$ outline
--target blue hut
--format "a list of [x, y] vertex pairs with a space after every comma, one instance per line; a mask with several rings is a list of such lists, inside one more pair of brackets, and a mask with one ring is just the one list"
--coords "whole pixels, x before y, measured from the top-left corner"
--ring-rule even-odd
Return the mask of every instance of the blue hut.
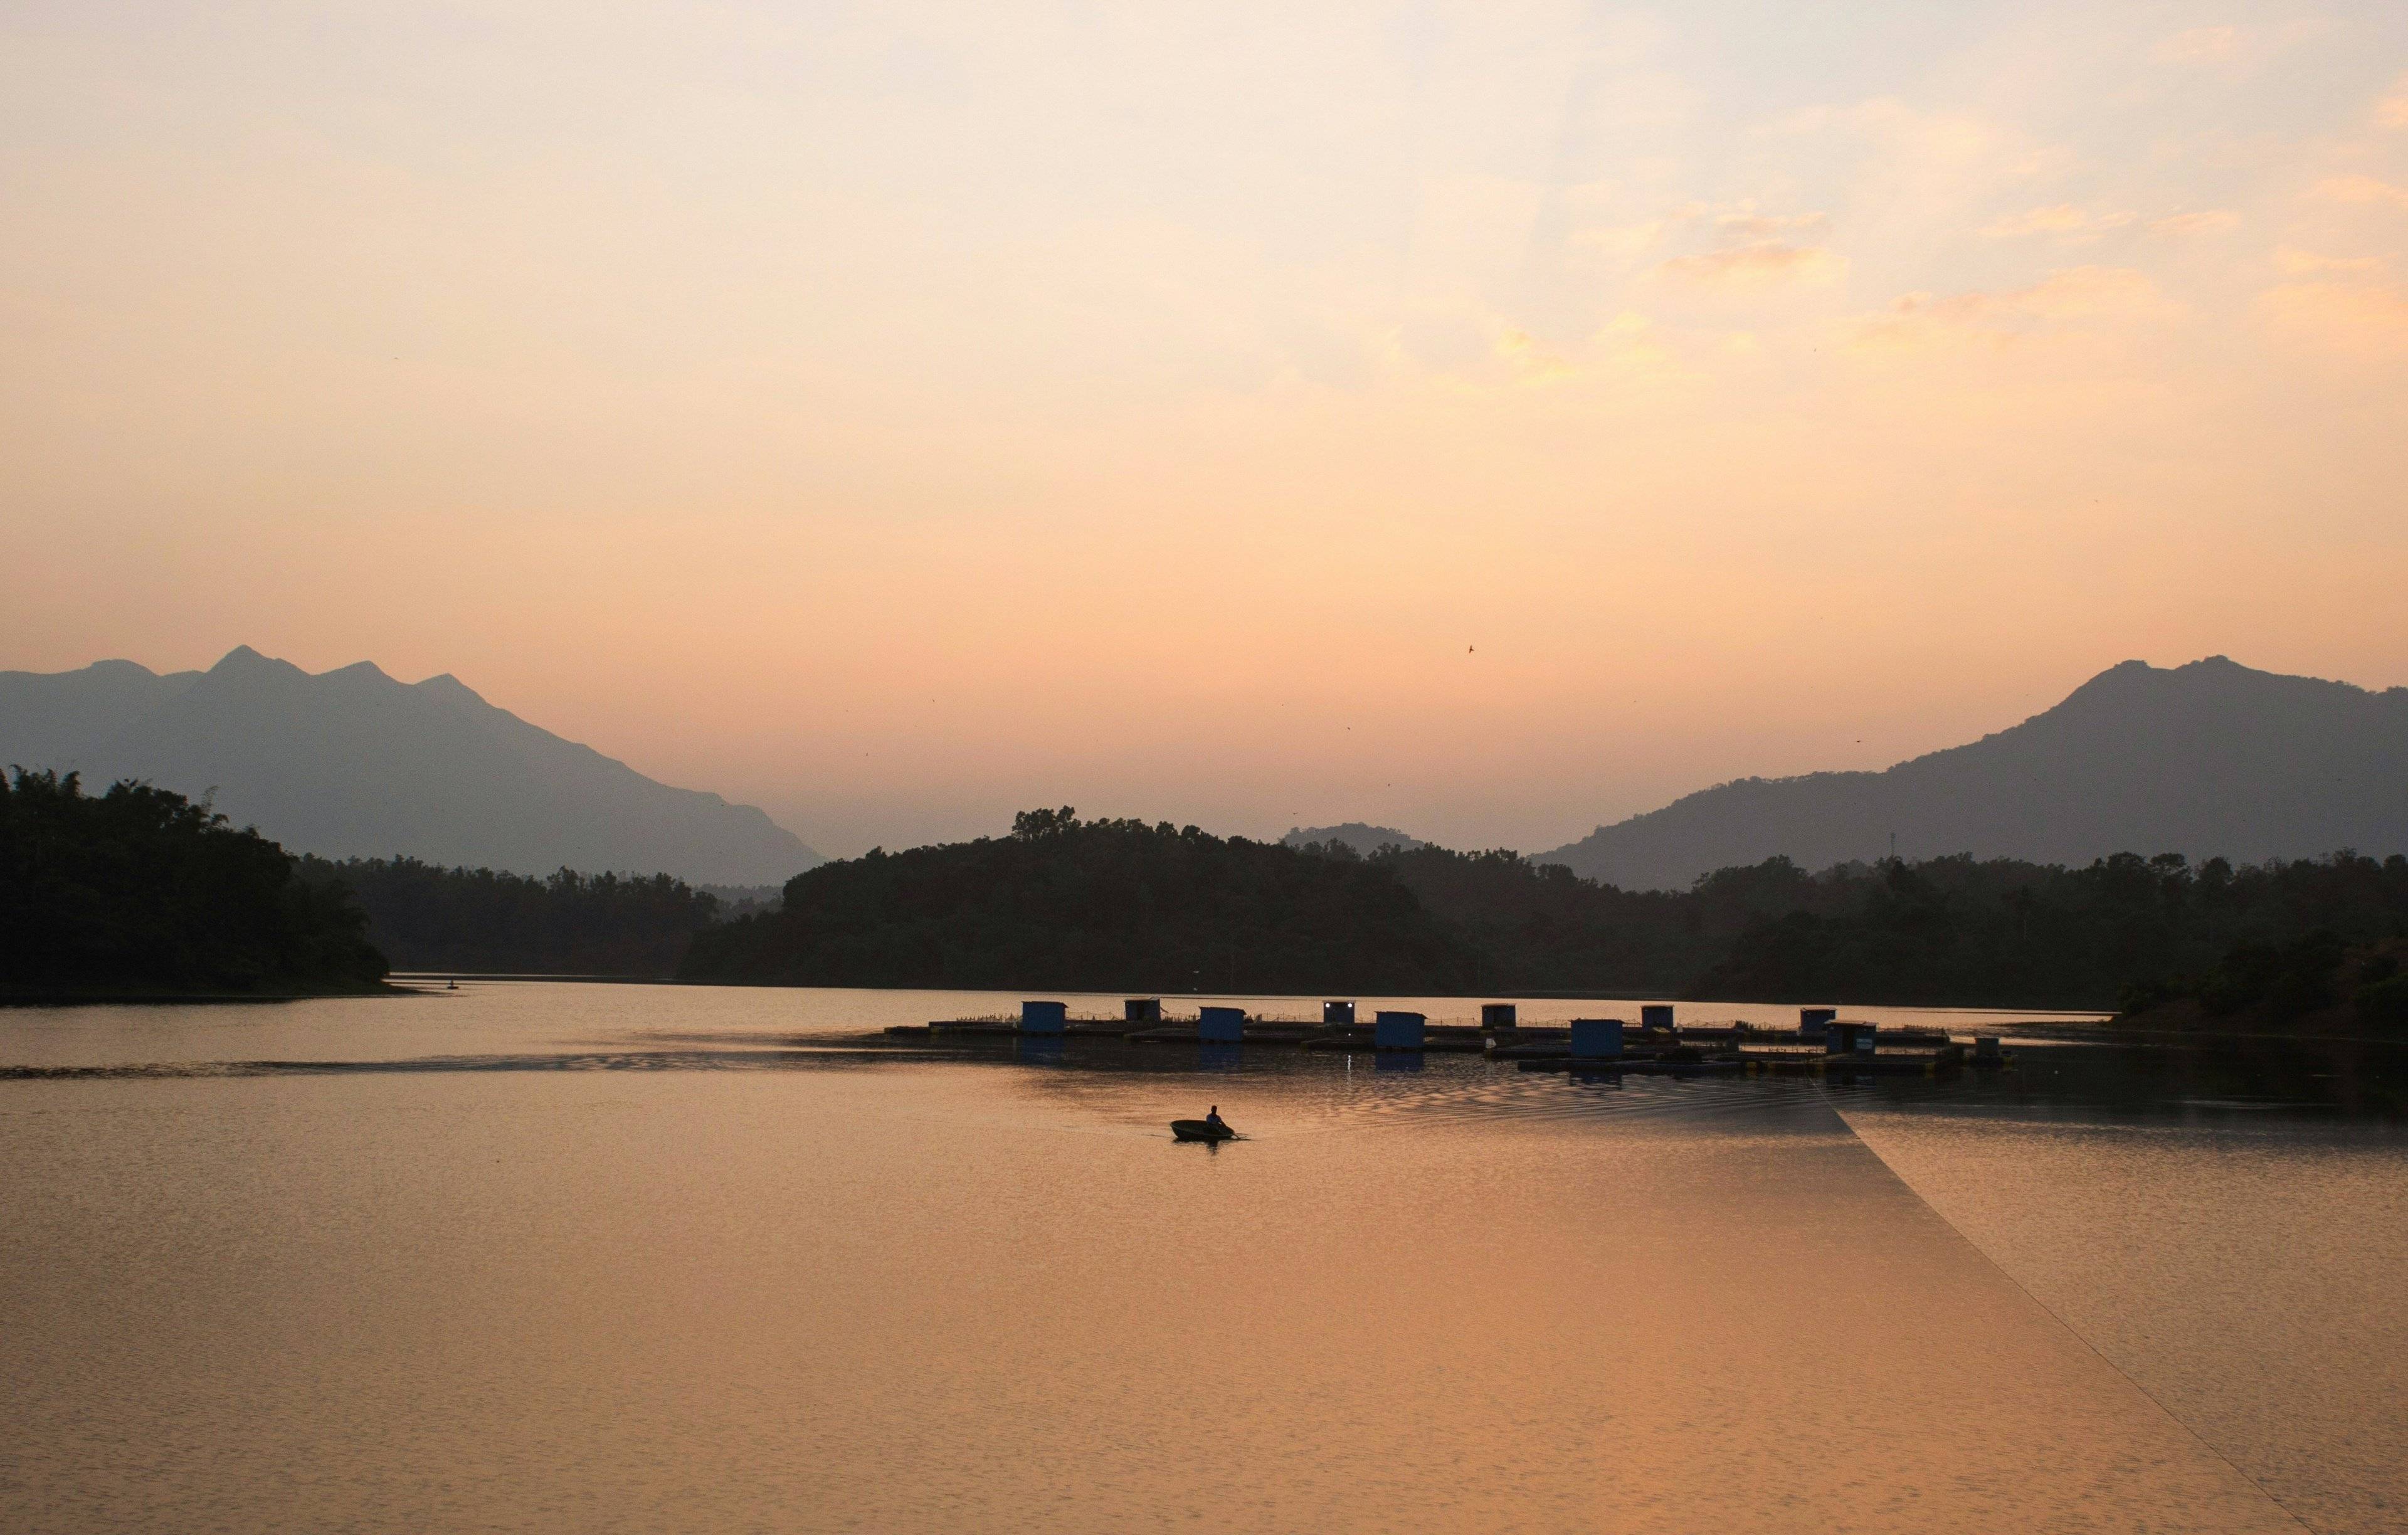
[[1426, 1016], [1420, 1012], [1380, 1011], [1374, 1014], [1374, 1047], [1381, 1050], [1419, 1050], [1424, 1048], [1426, 1036]]
[[1159, 1024], [1162, 1019], [1161, 1001], [1157, 998], [1126, 998], [1124, 1004], [1124, 1021], [1130, 1023]]
[[1206, 1006], [1199, 1009], [1198, 1039], [1204, 1042], [1234, 1044], [1241, 1041], [1244, 1012], [1240, 1008], [1220, 1006]]
[[1827, 1026], [1825, 1037], [1827, 1054], [1870, 1054], [1875, 1051], [1878, 1026], [1872, 1023], [1834, 1021]]
[[1323, 1005], [1323, 1023], [1325, 1026], [1353, 1027], [1356, 1022], [1354, 1002], [1351, 1000], [1326, 1000]]
[[1804, 1008], [1800, 1010], [1799, 1034], [1805, 1040], [1818, 1040], [1824, 1037], [1828, 1026], [1836, 1017], [1836, 1010], [1832, 1008]]
[[1512, 1030], [1517, 1028], [1517, 1009], [1515, 1004], [1490, 1003], [1482, 1005], [1481, 1027], [1490, 1030]]
[[1625, 1022], [1618, 1019], [1574, 1019], [1570, 1025], [1570, 1054], [1576, 1058], [1619, 1057], [1623, 1053]]
[[1060, 1034], [1065, 1032], [1067, 1018], [1067, 1003], [1055, 1000], [1024, 1000], [1021, 1006], [1020, 1030], [1025, 1033]]

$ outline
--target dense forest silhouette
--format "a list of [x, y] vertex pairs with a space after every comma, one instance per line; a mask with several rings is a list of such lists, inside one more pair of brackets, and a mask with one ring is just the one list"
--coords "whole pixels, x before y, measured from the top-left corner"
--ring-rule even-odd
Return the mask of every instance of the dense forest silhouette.
[[394, 859], [302, 859], [178, 794], [127, 782], [89, 796], [73, 774], [16, 771], [0, 808], [0, 987], [12, 992], [294, 991], [371, 985], [385, 970], [603, 974], [767, 983], [1156, 992], [1651, 995], [1723, 1000], [2107, 1009], [2184, 1024], [2246, 1026], [2337, 1015], [2408, 1028], [2408, 857], [2332, 856], [2246, 866], [2123, 854], [2076, 868], [1965, 856], [1843, 865], [1813, 873], [1784, 858], [1717, 870], [1681, 892], [1619, 890], [1508, 851], [1384, 846], [1367, 856], [1344, 840], [1285, 846], [1129, 820], [1080, 820], [1069, 808], [1022, 812], [1009, 836], [824, 864], [787, 882], [780, 910], [733, 914], [713, 895], [665, 875], [515, 874]]
[[[1966, 856], [1845, 865], [1813, 874], [1783, 858], [1713, 872], [1681, 893], [1623, 891], [1504, 851], [1385, 847], [1367, 858], [1346, 842], [1269, 845], [1128, 821], [1081, 821], [1068, 809], [1022, 813], [1011, 836], [827, 865], [789, 882], [783, 911], [703, 931], [681, 971], [692, 979], [820, 984], [1163, 990], [1644, 994], [1727, 1000], [2105, 1009], [2202, 993], [2234, 1012], [2287, 1016], [2389, 975], [2365, 950], [2408, 936], [2408, 857], [2379, 861], [2352, 854], [2250, 866], [2123, 854], [2078, 868]], [[2279, 978], [2320, 964], [2322, 980], [2280, 988]]]
[[299, 860], [300, 876], [316, 886], [346, 888], [368, 916], [368, 936], [398, 969], [499, 973], [539, 973], [663, 977], [675, 971], [695, 935], [720, 918], [719, 898], [667, 875], [582, 874], [564, 868], [540, 879], [483, 868], [445, 868], [406, 857], [333, 861], [306, 856]]
[[844, 985], [1302, 993], [1355, 987], [1399, 992], [1461, 992], [1482, 983], [1482, 957], [1469, 942], [1435, 918], [1388, 868], [1303, 854], [1286, 847], [1129, 820], [1080, 820], [1067, 808], [1022, 812], [1009, 837], [867, 856], [810, 870], [786, 883], [782, 908], [699, 933], [680, 973], [695, 980]]
[[128, 782], [88, 795], [77, 774], [15, 769], [0, 784], [0, 991], [21, 995], [117, 993], [282, 993], [370, 989], [386, 974], [385, 960], [364, 936], [365, 917], [344, 889], [296, 880], [292, 860], [277, 844], [173, 792]]

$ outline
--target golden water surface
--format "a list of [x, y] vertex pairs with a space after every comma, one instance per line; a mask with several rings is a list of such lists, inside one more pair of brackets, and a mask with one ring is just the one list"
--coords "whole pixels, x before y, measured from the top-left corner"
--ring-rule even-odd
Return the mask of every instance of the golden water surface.
[[[0, 1082], [0, 1290], [8, 1422], [0, 1441], [0, 1526], [14, 1530], [1971, 1530], [2230, 1531], [2401, 1528], [2401, 1143], [2301, 1120], [2180, 1135], [1971, 1111], [1943, 1085], [1874, 1097], [1798, 1082], [1579, 1082], [1456, 1056], [1385, 1070], [1374, 1059], [1252, 1051], [1234, 1063], [1072, 1040], [1057, 1060], [888, 1059], [812, 1048], [840, 1032], [965, 1009], [963, 997], [556, 985], [273, 1009], [73, 1010], [0, 1016], [1, 1061], [58, 1070]], [[1220, 1149], [1172, 1143], [1164, 1126], [1213, 1102], [1250, 1138]]]

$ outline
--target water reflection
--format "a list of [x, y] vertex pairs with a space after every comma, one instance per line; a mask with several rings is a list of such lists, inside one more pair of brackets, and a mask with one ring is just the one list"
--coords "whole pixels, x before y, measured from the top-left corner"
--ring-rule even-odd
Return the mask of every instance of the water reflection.
[[[2407, 1347], [2388, 1295], [2408, 1265], [2408, 1164], [2396, 1126], [2400, 1054], [2364, 1047], [2266, 1064], [2264, 1045], [2146, 1049], [2017, 1036], [2012, 1071], [1859, 1083], [1517, 1071], [1473, 1055], [1416, 1056], [1027, 1038], [886, 1048], [863, 1034], [994, 999], [565, 986], [464, 989], [463, 999], [213, 1013], [82, 1009], [9, 1029], [0, 1111], [0, 1296], [10, 1322], [11, 1429], [0, 1449], [10, 1528], [1154, 1528], [1209, 1513], [1242, 1528], [2225, 1530], [2395, 1528], [2408, 1490]], [[1172, 1143], [1166, 1126], [1213, 1101], [1249, 1138], [1228, 1146]]]

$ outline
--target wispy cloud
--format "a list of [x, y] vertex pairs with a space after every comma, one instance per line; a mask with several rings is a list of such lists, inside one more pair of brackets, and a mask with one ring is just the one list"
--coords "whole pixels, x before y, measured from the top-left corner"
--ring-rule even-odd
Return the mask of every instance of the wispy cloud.
[[2328, 178], [2318, 182], [2313, 190], [2313, 195], [2325, 200], [2364, 205], [2374, 204], [2408, 208], [2408, 189], [2390, 184], [2372, 176], [2361, 174], [2349, 174]]
[[2259, 294], [2258, 311], [2280, 337], [2330, 351], [2393, 358], [2408, 355], [2408, 295], [2396, 287], [2370, 282], [2308, 281], [2281, 284]]
[[2287, 48], [2330, 30], [2331, 22], [2322, 18], [2305, 18], [2270, 26], [2212, 25], [2186, 29], [2161, 39], [2151, 51], [2155, 61], [2163, 65], [2243, 74]]
[[1856, 321], [1856, 345], [1870, 350], [1914, 350], [1969, 341], [2000, 345], [2045, 329], [2093, 323], [2171, 320], [2185, 312], [2146, 274], [2130, 268], [2090, 265], [2063, 269], [2028, 287], [1998, 293], [1974, 292], [1947, 295], [1915, 292], [1899, 297], [1886, 312]]
[[1756, 289], [1789, 283], [1820, 285], [1834, 282], [1845, 275], [1847, 258], [1821, 246], [1798, 246], [1776, 240], [1761, 240], [1743, 245], [1669, 259], [1655, 268], [1658, 275], [1695, 284], [1726, 288]]
[[2183, 65], [2214, 64], [2230, 60], [2242, 52], [2246, 35], [2241, 27], [2230, 25], [2215, 25], [2187, 29], [2162, 39], [2152, 52], [2157, 62]]
[[2206, 209], [2185, 211], [2161, 217], [2151, 222], [2147, 227], [2150, 234], [2166, 237], [2180, 237], [2226, 232], [2237, 227], [2242, 222], [2239, 213], [2227, 209]]
[[1751, 199], [1735, 205], [1695, 202], [1673, 208], [1658, 216], [1625, 223], [1598, 225], [1576, 230], [1567, 240], [1573, 249], [1629, 261], [1668, 241], [1692, 239], [1702, 230], [1718, 250], [1756, 243], [1779, 243], [1793, 238], [1812, 239], [1827, 232], [1830, 220], [1821, 210], [1782, 214], [1762, 212]]
[[2289, 276], [2335, 273], [2380, 273], [2387, 264], [2379, 256], [2332, 257], [2292, 247], [2282, 247], [2275, 251], [2274, 262], [2277, 269]]
[[2375, 120], [2383, 126], [2392, 128], [2408, 128], [2408, 73], [2404, 73], [2394, 84], [2390, 93], [2378, 103], [2375, 109]]
[[1818, 211], [1789, 215], [1771, 215], [1750, 211], [1722, 213], [1713, 220], [1716, 232], [1726, 239], [1746, 241], [1772, 240], [1790, 234], [1809, 237], [1821, 234], [1829, 227], [1828, 216]]
[[2139, 217], [2129, 211], [2090, 212], [2064, 203], [2032, 209], [1998, 220], [1982, 231], [1989, 238], [2007, 238], [2038, 236], [2051, 236], [2070, 239], [2086, 239], [2134, 224]]

